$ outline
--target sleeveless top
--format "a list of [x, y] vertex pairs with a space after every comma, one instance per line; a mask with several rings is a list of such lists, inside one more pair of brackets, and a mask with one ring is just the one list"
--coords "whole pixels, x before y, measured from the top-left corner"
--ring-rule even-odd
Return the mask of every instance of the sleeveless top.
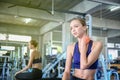
[[[78, 42], [76, 42], [73, 55], [73, 67], [79, 69], [80, 69], [80, 52], [79, 51]], [[88, 54], [85, 56], [88, 56], [90, 54], [93, 42], [91, 39], [88, 46], [88, 50], [86, 54]], [[96, 69], [98, 64], [98, 59], [88, 68], [86, 69]]]
[[37, 63], [41, 63], [42, 62], [41, 58], [38, 58], [33, 60], [33, 64]]

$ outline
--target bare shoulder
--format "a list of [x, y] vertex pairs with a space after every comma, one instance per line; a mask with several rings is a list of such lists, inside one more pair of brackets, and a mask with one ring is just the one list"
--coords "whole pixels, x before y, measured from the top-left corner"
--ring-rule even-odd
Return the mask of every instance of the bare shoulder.
[[100, 41], [94, 41], [94, 43], [97, 47], [97, 45], [102, 46], [104, 44]]
[[100, 41], [93, 41], [93, 45], [94, 49], [96, 47], [102, 48], [103, 47], [103, 43]]
[[70, 43], [68, 46], [69, 48], [75, 45], [73, 44], [75, 43]]
[[31, 52], [31, 56], [35, 56], [34, 57], [37, 55], [38, 57], [38, 52], [39, 51], [35, 50]]
[[76, 43], [72, 43], [68, 45], [67, 49], [73, 49], [75, 44]]
[[73, 54], [75, 43], [70, 43], [72, 44], [69, 44], [67, 48], [67, 52]]
[[34, 57], [37, 58], [39, 57], [40, 59], [41, 55], [40, 52], [38, 50], [34, 50], [33, 53]]

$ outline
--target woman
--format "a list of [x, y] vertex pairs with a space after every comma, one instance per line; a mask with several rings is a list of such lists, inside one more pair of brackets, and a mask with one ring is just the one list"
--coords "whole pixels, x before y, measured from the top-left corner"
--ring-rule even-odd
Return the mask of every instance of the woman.
[[42, 68], [41, 61], [41, 56], [39, 52], [37, 50], [37, 45], [38, 45], [36, 41], [35, 40], [31, 40], [28, 45], [30, 46], [28, 46], [31, 51], [30, 58], [27, 66], [21, 70], [17, 72], [16, 71], [15, 77], [16, 79], [21, 80], [33, 80], [40, 79], [42, 77], [42, 73], [41, 68]]
[[84, 20], [80, 18], [75, 18], [71, 20], [70, 24], [70, 28], [72, 35], [76, 38], [77, 38], [78, 41], [76, 43], [72, 44], [70, 44], [67, 48], [67, 54], [66, 63], [65, 70], [63, 75], [62, 80], [70, 80], [70, 76], [71, 64], [73, 60], [74, 72], [71, 80], [94, 80], [94, 76], [97, 66], [98, 58], [100, 53], [102, 49], [102, 43], [98, 41], [95, 41], [97, 42], [91, 40], [87, 34], [87, 29], [86, 24]]

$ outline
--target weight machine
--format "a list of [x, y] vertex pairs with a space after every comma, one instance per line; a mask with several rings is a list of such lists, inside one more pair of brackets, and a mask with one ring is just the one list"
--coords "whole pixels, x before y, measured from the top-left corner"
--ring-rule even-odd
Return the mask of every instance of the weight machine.
[[12, 68], [12, 62], [9, 61], [9, 56], [0, 56], [1, 60], [5, 60], [0, 62], [1, 64], [1, 68], [2, 72], [0, 76], [0, 80], [12, 80], [11, 77], [10, 71]]

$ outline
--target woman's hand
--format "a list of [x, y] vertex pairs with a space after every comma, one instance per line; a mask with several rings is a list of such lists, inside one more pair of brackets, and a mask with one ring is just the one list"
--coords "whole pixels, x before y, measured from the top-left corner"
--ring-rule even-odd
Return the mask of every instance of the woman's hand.
[[82, 69], [86, 69], [87, 67], [88, 60], [86, 56], [88, 55], [86, 54], [88, 49], [88, 46], [90, 39], [88, 36], [83, 36], [83, 37], [79, 42], [79, 51], [81, 56], [80, 57], [80, 68]]
[[90, 39], [88, 36], [84, 36], [81, 40], [80, 42], [79, 40], [79, 49], [81, 54], [86, 54], [87, 50], [87, 47], [89, 43]]
[[15, 76], [20, 73], [22, 72], [20, 71], [19, 71], [15, 73]]
[[15, 74], [15, 77], [18, 73], [17, 71]]

